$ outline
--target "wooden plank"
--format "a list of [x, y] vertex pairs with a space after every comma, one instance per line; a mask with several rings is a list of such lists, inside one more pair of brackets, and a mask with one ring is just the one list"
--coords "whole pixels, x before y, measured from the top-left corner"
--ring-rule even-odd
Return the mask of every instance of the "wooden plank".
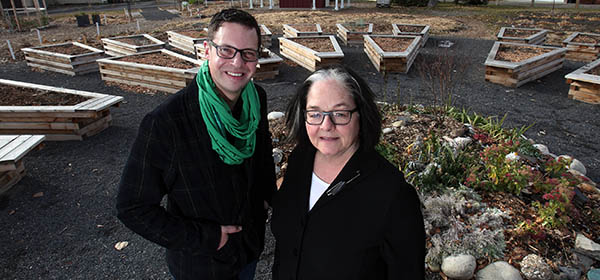
[[45, 136], [41, 135], [20, 135], [20, 144], [11, 150], [5, 153], [3, 149], [0, 153], [0, 162], [10, 161], [15, 162], [23, 158], [27, 153], [35, 148], [44, 140]]
[[24, 165], [22, 161], [19, 161], [17, 165], [15, 170], [8, 171], [4, 172], [0, 172], [0, 196], [8, 191], [22, 179], [25, 175], [25, 170]]

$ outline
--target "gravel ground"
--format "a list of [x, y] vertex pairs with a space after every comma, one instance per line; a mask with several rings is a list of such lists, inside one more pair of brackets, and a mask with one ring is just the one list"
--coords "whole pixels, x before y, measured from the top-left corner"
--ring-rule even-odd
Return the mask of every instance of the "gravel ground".
[[[5, 196], [0, 197], [0, 249], [0, 279], [169, 279], [164, 260], [164, 250], [129, 231], [115, 217], [115, 198], [120, 175], [142, 117], [166, 98], [164, 94], [149, 95], [127, 92], [115, 87], [105, 86], [98, 73], [77, 77], [69, 77], [58, 73], [32, 71], [22, 62], [0, 65], [0, 78], [124, 96], [126, 100], [121, 106], [112, 110], [113, 122], [111, 127], [99, 134], [80, 142], [47, 142], [42, 150], [29, 153], [25, 158], [27, 176]], [[546, 144], [552, 153], [573, 155], [587, 166], [589, 178], [600, 183], [600, 161], [597, 157], [600, 132], [600, 107], [567, 99], [568, 86], [563, 76], [584, 64], [567, 62], [561, 70], [516, 89], [508, 88], [484, 81], [484, 61], [494, 41], [487, 40], [444, 38], [433, 36], [419, 56], [429, 56], [446, 50], [437, 46], [440, 40], [454, 41], [450, 54], [456, 59], [468, 65], [466, 76], [456, 86], [455, 106], [465, 107], [485, 116], [502, 116], [506, 113], [505, 127], [518, 127], [535, 123], [525, 134], [539, 143]], [[388, 75], [386, 82], [376, 71], [360, 48], [344, 48], [344, 63], [363, 75], [383, 101], [409, 103], [430, 103], [432, 99], [415, 68], [407, 74]], [[278, 79], [259, 82], [269, 93], [268, 110], [282, 110], [299, 83], [309, 72], [290, 63], [282, 66]], [[265, 253], [257, 271], [257, 279], [268, 279], [273, 247], [272, 237], [268, 237]], [[121, 241], [128, 241], [130, 245], [121, 251], [114, 250], [114, 244]], [[33, 197], [38, 192], [44, 192], [42, 197]], [[278, 52], [275, 38], [274, 50]]]

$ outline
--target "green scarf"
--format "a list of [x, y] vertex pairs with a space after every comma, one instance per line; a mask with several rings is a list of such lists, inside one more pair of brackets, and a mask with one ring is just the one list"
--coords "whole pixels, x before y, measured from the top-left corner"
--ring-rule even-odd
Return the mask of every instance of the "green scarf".
[[[196, 80], [199, 90], [198, 95], [200, 110], [210, 136], [213, 150], [217, 152], [223, 162], [230, 165], [241, 164], [243, 160], [252, 156], [255, 149], [256, 131], [260, 118], [260, 105], [258, 95], [254, 85], [251, 81], [244, 87], [241, 93], [243, 104], [242, 112], [239, 121], [233, 117], [231, 110], [215, 90], [216, 86], [211, 78], [207, 60], [206, 60], [196, 75]], [[226, 139], [226, 131], [236, 138], [233, 145]]]

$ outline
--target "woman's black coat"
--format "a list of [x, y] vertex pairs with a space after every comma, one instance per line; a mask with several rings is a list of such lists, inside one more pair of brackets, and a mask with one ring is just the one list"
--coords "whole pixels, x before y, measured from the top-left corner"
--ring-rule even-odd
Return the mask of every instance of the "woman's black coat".
[[330, 186], [334, 186], [341, 181], [347, 182], [338, 193], [330, 196], [326, 192], [308, 212], [309, 196], [315, 151], [314, 147], [296, 147], [289, 159], [284, 181], [273, 202], [272, 231], [276, 239], [275, 262], [273, 268], [273, 280], [301, 279], [312, 280], [325, 279], [329, 280], [340, 279], [346, 280], [355, 279], [424, 279], [425, 234], [419, 199], [414, 188], [405, 181], [402, 173], [381, 156], [374, 149], [359, 149], [349, 161]]

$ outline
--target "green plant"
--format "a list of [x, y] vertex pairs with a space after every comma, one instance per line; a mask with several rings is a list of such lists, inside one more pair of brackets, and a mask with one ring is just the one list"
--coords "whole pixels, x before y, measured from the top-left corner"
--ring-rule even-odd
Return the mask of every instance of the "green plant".
[[510, 140], [499, 144], [494, 144], [484, 149], [480, 154], [481, 165], [476, 165], [471, 168], [470, 173], [466, 180], [465, 185], [489, 191], [502, 191], [519, 194], [524, 187], [529, 185], [531, 179], [537, 177], [539, 172], [518, 160], [508, 160], [506, 155], [517, 152], [520, 145], [519, 141], [514, 142]]
[[383, 139], [383, 140], [378, 143], [375, 147], [375, 150], [391, 163], [396, 166], [400, 166], [401, 162], [400, 157], [399, 158], [400, 153], [398, 150], [397, 146], [393, 145], [389, 143]]

